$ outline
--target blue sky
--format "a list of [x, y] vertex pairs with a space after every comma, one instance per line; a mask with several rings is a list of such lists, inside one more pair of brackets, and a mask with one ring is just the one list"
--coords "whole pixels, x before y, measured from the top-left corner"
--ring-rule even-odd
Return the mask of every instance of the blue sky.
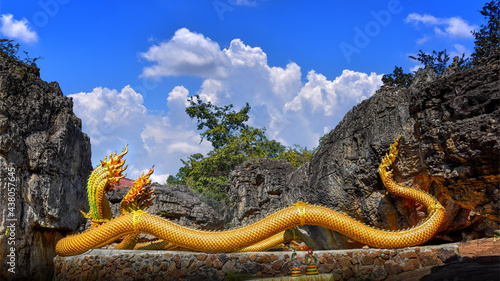
[[59, 82], [64, 94], [73, 98], [75, 114], [82, 119], [83, 131], [90, 136], [92, 144], [92, 162], [94, 166], [107, 154], [129, 144], [129, 178], [135, 178], [155, 163], [153, 180], [162, 183], [182, 165], [181, 160], [194, 153], [207, 153], [211, 148], [210, 143], [200, 140], [196, 125], [184, 112], [187, 98], [195, 94], [218, 105], [233, 104], [237, 109], [249, 102], [252, 107], [249, 125], [267, 128], [268, 137], [289, 145], [297, 144], [311, 148], [317, 146], [319, 137], [333, 129], [348, 110], [380, 89], [382, 74], [392, 73], [395, 65], [402, 66], [406, 72], [418, 69], [418, 64], [407, 57], [420, 51], [447, 50], [451, 55], [471, 54], [475, 40], [469, 32], [487, 21], [478, 13], [486, 1], [343, 1], [243, 0], [186, 1], [86, 1], [64, 0], [16, 1], [0, 1], [1, 37], [18, 40], [31, 57], [44, 57], [38, 61], [42, 80]]

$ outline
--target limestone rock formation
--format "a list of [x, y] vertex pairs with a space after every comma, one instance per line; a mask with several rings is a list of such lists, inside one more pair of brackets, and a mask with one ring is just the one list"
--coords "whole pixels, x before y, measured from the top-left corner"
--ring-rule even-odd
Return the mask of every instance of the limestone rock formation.
[[[224, 222], [222, 214], [213, 206], [209, 202], [205, 202], [190, 189], [186, 186], [181, 185], [173, 186], [164, 186], [157, 184], [153, 184], [155, 198], [153, 200], [152, 204], [147, 210], [149, 213], [161, 216], [181, 225], [193, 227], [206, 230], [222, 230], [224, 227]], [[128, 192], [128, 188], [121, 188], [110, 192], [107, 196], [109, 200], [114, 217], [119, 216], [119, 205], [124, 195]]]
[[[57, 82], [48, 83], [42, 80], [35, 74], [27, 72], [25, 67], [19, 62], [0, 58], [0, 207], [0, 280], [51, 280], [55, 244], [63, 235], [76, 229], [85, 221], [80, 212], [86, 201], [85, 187], [87, 178], [92, 168], [90, 160], [91, 154], [89, 137], [81, 132], [81, 121], [72, 112], [73, 103], [70, 98], [64, 97]], [[15, 268], [15, 275], [8, 271], [12, 264]], [[16, 262], [9, 264], [11, 257], [14, 252]]]
[[[495, 231], [500, 229], [499, 211], [500, 207], [499, 174], [500, 147], [499, 138], [500, 104], [500, 56], [497, 52], [475, 67], [461, 72], [457, 71], [436, 77], [430, 68], [417, 74], [416, 81], [409, 89], [393, 88], [383, 88], [371, 97], [353, 108], [330, 134], [310, 163], [296, 169], [284, 163], [267, 161], [242, 163], [231, 175], [231, 185], [228, 190], [229, 198], [233, 204], [225, 213], [226, 219], [234, 225], [240, 225], [256, 219], [257, 214], [266, 214], [300, 200], [328, 206], [374, 226], [389, 229], [400, 229], [414, 225], [425, 215], [425, 211], [413, 201], [388, 195], [376, 171], [382, 157], [396, 138], [401, 134], [400, 155], [395, 164], [395, 180], [425, 190], [436, 196], [447, 210], [447, 220], [438, 237], [446, 241], [493, 236]], [[308, 244], [316, 249], [348, 248], [362, 246], [342, 235], [319, 227], [301, 227], [302, 235]]]
[[234, 171], [230, 174], [230, 183], [228, 192], [230, 202], [225, 214], [230, 225], [238, 226], [242, 223], [248, 223], [256, 220], [256, 218], [266, 215], [275, 210], [283, 206], [282, 198], [288, 187], [286, 178], [294, 169], [290, 163], [265, 159], [260, 159], [258, 162], [254, 161], [247, 161], [242, 164]]

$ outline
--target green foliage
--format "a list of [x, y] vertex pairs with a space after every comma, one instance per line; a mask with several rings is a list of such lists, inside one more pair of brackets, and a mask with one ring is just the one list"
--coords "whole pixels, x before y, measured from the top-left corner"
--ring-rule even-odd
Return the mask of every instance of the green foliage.
[[[484, 7], [479, 11], [488, 21], [486, 25], [481, 25], [480, 31], [471, 31], [475, 38], [475, 47], [470, 59], [466, 59], [464, 53], [458, 61], [457, 66], [460, 71], [471, 67], [476, 64], [481, 58], [489, 55], [493, 52], [500, 50], [500, 0], [494, 0], [486, 3]], [[444, 73], [446, 69], [446, 65], [449, 57], [445, 50], [440, 52], [433, 51], [432, 54], [427, 54], [420, 50], [418, 55], [409, 57], [420, 62], [425, 66], [429, 65], [433, 68], [437, 75]], [[386, 86], [397, 86], [408, 87], [414, 77], [411, 73], [405, 74], [400, 67], [396, 67], [393, 74], [383, 76], [382, 80]]]
[[223, 146], [219, 148], [215, 148], [205, 156], [198, 154], [193, 154], [186, 160], [181, 160], [184, 165], [179, 171], [175, 177], [172, 177], [169, 183], [186, 184], [192, 189], [203, 196], [215, 201], [223, 201], [226, 196], [224, 190], [228, 183], [228, 174], [238, 165], [249, 159], [256, 159], [273, 155], [277, 155], [286, 149], [280, 144], [274, 140], [270, 141], [265, 136], [264, 130], [247, 126], [241, 130], [227, 137]]
[[17, 54], [19, 50], [20, 45], [21, 44], [17, 43], [15, 45], [13, 40], [4, 39], [0, 39], [0, 48], [1, 56], [7, 59], [18, 59]]
[[491, 53], [500, 49], [500, 30], [499, 32], [500, 24], [500, 0], [495, 0], [485, 4], [485, 5], [480, 12], [484, 17], [488, 19], [488, 23], [485, 25], [481, 25], [481, 29], [478, 31], [474, 31], [472, 32], [475, 37], [475, 44], [474, 51], [471, 55], [473, 66], [477, 63], [480, 58], [490, 55]]
[[[424, 53], [421, 49], [415, 58], [415, 56], [409, 56], [410, 58], [422, 63], [425, 67], [430, 66], [438, 76], [439, 75], [443, 74], [446, 70], [449, 59], [449, 54], [447, 54], [446, 50], [438, 52], [433, 50], [431, 54]], [[396, 66], [392, 74], [382, 76], [382, 81], [384, 86], [397, 86], [406, 88], [410, 86], [412, 82], [415, 75], [412, 73], [404, 73], [402, 68]], [[462, 54], [457, 63], [458, 70], [463, 70], [470, 67], [469, 61], [465, 58], [465, 54]]]
[[19, 51], [20, 45], [19, 43], [14, 43], [14, 40], [4, 39], [0, 39], [0, 55], [3, 59], [11, 61], [21, 61], [25, 65], [15, 69], [13, 71], [23, 76], [26, 73], [33, 73], [39, 75], [40, 69], [37, 67], [36, 62], [38, 60], [42, 57], [30, 58], [27, 52], [23, 51], [26, 57], [22, 59], [17, 55]]
[[172, 175], [168, 175], [170, 176], [168, 177], [166, 183], [168, 186], [181, 185], [185, 185], [185, 183], [182, 179], [182, 178], [177, 175], [176, 176]]
[[[461, 71], [471, 67], [476, 64], [480, 58], [490, 55], [492, 52], [500, 50], [500, 1], [494, 0], [486, 4], [480, 12], [489, 22], [485, 25], [481, 25], [480, 31], [471, 31], [475, 37], [475, 47], [470, 59], [466, 59], [464, 54], [457, 60], [457, 68]], [[446, 70], [447, 64], [449, 57], [445, 50], [438, 52], [434, 51], [430, 54], [424, 53], [421, 49], [417, 55], [408, 57], [418, 61], [424, 65], [432, 67], [437, 75], [443, 74]], [[410, 85], [414, 75], [410, 73], [405, 74], [400, 67], [396, 67], [393, 74], [383, 76], [382, 80], [385, 86], [398, 86], [407, 87]]]
[[461, 54], [463, 55], [458, 59], [457, 66], [457, 67], [459, 71], [463, 71], [464, 70], [472, 67], [471, 59], [469, 58], [465, 58], [465, 54]]
[[411, 83], [414, 76], [413, 74], [409, 73], [404, 73], [402, 69], [402, 67], [395, 66], [395, 68], [392, 74], [382, 76], [382, 82], [383, 82], [385, 86], [396, 86], [405, 87], [405, 88], [409, 87]]
[[283, 150], [280, 154], [273, 158], [274, 159], [278, 160], [282, 160], [290, 163], [295, 167], [301, 166], [307, 162], [311, 161], [317, 149], [311, 150], [307, 150], [307, 148], [304, 148], [298, 145], [294, 145], [293, 147], [288, 147], [284, 152]]
[[247, 104], [242, 110], [234, 111], [232, 105], [220, 107], [214, 105], [209, 102], [206, 103], [200, 100], [199, 96], [194, 96], [189, 99], [190, 105], [186, 110], [189, 117], [197, 119], [199, 130], [205, 130], [201, 133], [202, 139], [210, 140], [214, 149], [205, 156], [201, 154], [193, 154], [186, 160], [181, 160], [184, 165], [175, 176], [168, 176], [167, 185], [185, 184], [198, 193], [209, 199], [218, 202], [223, 202], [226, 197], [225, 191], [229, 182], [229, 173], [238, 165], [248, 160], [255, 160], [261, 158], [279, 159], [289, 162], [295, 166], [299, 166], [306, 162], [311, 160], [316, 150], [308, 150], [297, 145], [289, 148], [274, 140], [269, 140], [265, 134], [265, 129], [255, 128], [244, 123], [249, 119], [248, 114], [251, 107]]
[[321, 138], [320, 136], [318, 147], [318, 149], [325, 143], [329, 136], [329, 133], [325, 133]]
[[411, 58], [420, 62], [426, 67], [428, 66], [432, 67], [437, 75], [440, 75], [445, 72], [447, 63], [448, 59], [449, 61], [449, 56], [446, 52], [446, 50], [438, 52], [437, 52], [433, 50], [431, 54], [427, 54], [425, 53], [421, 50], [419, 50], [419, 54], [417, 54], [417, 57], [412, 56], [408, 56]]
[[196, 118], [198, 123], [198, 130], [206, 129], [207, 130], [201, 133], [202, 140], [206, 139], [211, 142], [214, 148], [218, 149], [225, 145], [225, 141], [236, 132], [245, 128], [244, 122], [248, 121], [249, 117], [248, 114], [250, 107], [247, 102], [245, 107], [238, 112], [232, 111], [228, 111], [233, 108], [233, 104], [222, 107], [215, 106], [210, 102], [204, 103], [197, 94], [189, 99], [190, 105], [186, 110], [186, 113], [192, 118]]
[[[449, 60], [449, 56], [446, 52], [446, 50], [439, 52], [433, 51], [432, 54], [427, 54], [420, 50], [416, 57], [414, 56], [409, 56], [410, 58], [418, 61], [426, 66], [429, 66], [433, 68], [437, 75], [439, 75], [445, 72], [446, 68], [447, 61]], [[406, 88], [410, 86], [414, 78], [414, 74], [410, 73], [405, 73], [401, 67], [396, 66], [392, 74], [382, 76], [382, 81], [384, 86], [395, 86], [402, 87]]]
[[291, 147], [282, 147], [285, 148], [276, 155], [272, 157], [269, 155], [266, 157], [276, 160], [280, 160], [291, 163], [293, 167], [298, 167], [312, 160], [314, 156], [327, 139], [329, 134], [325, 133], [319, 140], [318, 146], [311, 150], [308, 150], [307, 147], [302, 147], [296, 144]]

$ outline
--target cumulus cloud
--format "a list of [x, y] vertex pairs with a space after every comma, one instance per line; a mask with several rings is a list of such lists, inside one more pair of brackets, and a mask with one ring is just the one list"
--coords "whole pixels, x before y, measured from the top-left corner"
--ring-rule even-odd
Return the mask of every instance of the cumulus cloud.
[[[196, 92], [203, 101], [210, 101], [219, 106], [233, 104], [236, 109], [243, 107], [247, 101], [251, 106], [249, 125], [267, 129], [268, 136], [286, 145], [298, 144], [310, 148], [317, 146], [320, 137], [335, 127], [349, 109], [370, 96], [382, 85], [381, 76], [374, 73], [368, 74], [345, 70], [337, 77], [329, 77], [310, 69], [304, 78], [300, 66], [292, 61], [283, 67], [268, 65], [267, 55], [261, 48], [247, 45], [241, 39], [234, 39], [226, 49], [221, 49], [218, 44], [200, 34], [182, 28], [175, 33], [173, 38], [158, 45], [154, 45], [144, 54], [154, 65], [144, 69], [143, 75], [147, 74], [152, 78], [174, 75], [196, 75], [204, 78], [201, 87]], [[205, 153], [211, 150], [211, 145], [207, 140], [201, 143], [196, 124], [185, 112], [189, 90], [182, 86], [174, 87], [165, 98], [167, 113], [159, 113], [148, 110], [144, 105], [143, 96], [129, 85], [120, 90], [98, 87], [87, 93], [83, 92], [71, 95], [74, 101], [74, 112], [83, 120], [83, 130], [89, 134], [92, 144], [94, 165], [106, 154], [119, 150], [128, 142], [130, 150], [127, 160], [130, 164], [131, 178], [135, 178], [155, 164], [154, 179], [163, 183], [170, 173], [176, 173], [182, 164], [180, 160], [194, 153]], [[184, 52], [188, 57], [178, 55]]]
[[240, 66], [245, 67], [263, 67], [267, 65], [267, 56], [260, 47], [251, 47], [245, 44], [239, 39], [232, 40], [228, 49], [224, 49], [224, 53], [230, 60], [232, 65], [236, 67]]
[[189, 102], [187, 101], [189, 93], [189, 92], [185, 87], [181, 86], [176, 86], [171, 92], [168, 97], [167, 99], [168, 103], [172, 106], [171, 110], [180, 109], [184, 110], [185, 108], [189, 106]]
[[292, 62], [287, 65], [286, 68], [276, 67], [272, 67], [270, 70], [270, 77], [269, 77], [273, 92], [275, 94], [279, 97], [284, 100], [288, 99], [292, 97], [294, 93], [298, 92], [301, 86], [301, 69], [297, 64]]
[[192, 32], [185, 28], [181, 28], [175, 32], [174, 36], [168, 41], [152, 46], [146, 53], [140, 53], [140, 56], [148, 61], [155, 63], [155, 65], [144, 68], [141, 76], [148, 77], [178, 76], [183, 75], [194, 75], [204, 77], [223, 77], [228, 75], [227, 70], [228, 59], [221, 50], [217, 43], [199, 33]]
[[[382, 75], [362, 73], [346, 70], [338, 77], [332, 79], [312, 70], [303, 78], [300, 66], [293, 62], [283, 67], [269, 65], [266, 53], [259, 47], [246, 45], [241, 39], [233, 39], [228, 48], [221, 49], [218, 44], [200, 34], [181, 28], [173, 38], [160, 44], [163, 46], [189, 46], [190, 53], [201, 54], [210, 54], [210, 66], [216, 65], [221, 67], [223, 71], [215, 67], [210, 67], [210, 73], [201, 71], [197, 68], [198, 64], [179, 58], [184, 69], [192, 69], [188, 74], [204, 77], [201, 88], [197, 92], [203, 101], [208, 101], [220, 105], [232, 104], [242, 107], [247, 101], [251, 106], [249, 125], [260, 127], [265, 127], [269, 136], [287, 145], [298, 144], [311, 148], [317, 145], [320, 138], [328, 128], [333, 128], [350, 108], [373, 94], [382, 84], [381, 79]], [[176, 75], [183, 72], [171, 63], [169, 71], [150, 73], [154, 77]], [[153, 46], [145, 53], [154, 53], [159, 52], [158, 46]], [[189, 151], [191, 147], [178, 145], [176, 149]], [[156, 57], [170, 57], [170, 54], [157, 53]], [[162, 52], [169, 52], [170, 48], [162, 48]], [[158, 60], [157, 65], [163, 62]], [[186, 96], [180, 93], [175, 95]]]
[[166, 99], [166, 106], [171, 110], [166, 114], [150, 113], [144, 105], [143, 96], [128, 85], [119, 91], [102, 87], [95, 88], [90, 92], [85, 92], [69, 95], [73, 100], [75, 114], [82, 119], [83, 129], [90, 137], [93, 151], [92, 161], [95, 167], [105, 155], [115, 151], [120, 151], [125, 144], [129, 142], [129, 154], [126, 159], [129, 164], [128, 177], [134, 179], [155, 164], [155, 172], [152, 177], [153, 181], [164, 183], [169, 174], [175, 172], [180, 165], [180, 160], [194, 153], [200, 152], [204, 153], [210, 150], [210, 142], [203, 142], [200, 146], [200, 138], [195, 126], [184, 112], [188, 91], [182, 86], [175, 87]]
[[[439, 36], [444, 36], [454, 38], [473, 38], [471, 31], [479, 29], [477, 25], [469, 25], [465, 20], [460, 17], [440, 18], [427, 14], [422, 15], [417, 13], [410, 13], [404, 21], [408, 23], [413, 23], [417, 25], [421, 23], [427, 26], [432, 26], [435, 34]], [[421, 38], [420, 41], [423, 41]]]
[[4, 36], [24, 42], [28, 43], [33, 42], [38, 42], [38, 37], [37, 33], [32, 30], [29, 26], [28, 22], [24, 17], [20, 20], [14, 19], [12, 14], [2, 14], [0, 18], [1, 25], [0, 32]]

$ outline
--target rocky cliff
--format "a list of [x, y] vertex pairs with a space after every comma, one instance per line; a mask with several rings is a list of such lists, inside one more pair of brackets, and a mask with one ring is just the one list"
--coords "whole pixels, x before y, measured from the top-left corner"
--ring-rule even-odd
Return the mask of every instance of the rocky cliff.
[[[442, 240], [450, 241], [491, 236], [500, 228], [499, 211], [500, 203], [499, 176], [500, 145], [499, 141], [500, 101], [500, 78], [499, 53], [483, 60], [480, 65], [462, 72], [457, 71], [451, 66], [444, 75], [436, 77], [432, 69], [420, 70], [412, 86], [407, 89], [395, 88], [382, 88], [371, 97], [352, 109], [329, 135], [311, 162], [296, 169], [285, 163], [266, 160], [245, 162], [231, 174], [231, 183], [228, 193], [232, 206], [226, 209], [225, 217], [233, 225], [241, 225], [300, 200], [312, 203], [325, 205], [346, 213], [368, 224], [387, 229], [400, 229], [414, 225], [426, 215], [424, 209], [413, 201], [399, 198], [387, 193], [378, 175], [377, 170], [382, 157], [397, 137], [401, 134], [400, 155], [395, 164], [395, 180], [429, 192], [437, 197], [447, 210], [447, 220], [438, 237]], [[344, 236], [323, 228], [311, 226], [301, 228], [302, 235], [309, 246], [318, 249], [347, 248], [362, 246]]]
[[86, 197], [85, 190], [86, 180], [92, 168], [90, 160], [91, 154], [89, 137], [81, 132], [81, 121], [72, 112], [73, 104], [70, 98], [64, 97], [57, 82], [47, 83], [29, 71], [21, 62], [2, 59], [0, 61], [0, 193], [0, 280], [51, 280], [52, 274], [55, 242], [67, 233], [73, 231], [85, 222], [79, 210], [85, 207]]
[[[234, 226], [245, 224], [299, 200], [325, 205], [344, 212], [374, 226], [390, 229], [405, 228], [418, 222], [425, 214], [421, 208], [413, 202], [387, 194], [377, 174], [377, 169], [381, 159], [397, 136], [401, 135], [400, 155], [395, 164], [395, 179], [434, 194], [447, 209], [447, 221], [438, 238], [448, 241], [491, 236], [500, 228], [499, 158], [500, 84], [499, 54], [495, 54], [474, 68], [460, 73], [451, 69], [444, 75], [436, 78], [430, 71], [420, 73], [410, 89], [384, 88], [352, 109], [331, 133], [311, 162], [296, 169], [285, 162], [262, 160], [242, 163], [231, 175], [231, 183], [228, 192], [231, 205], [223, 209], [210, 207], [184, 187], [158, 188], [156, 203], [150, 211], [176, 220], [182, 224], [198, 226], [207, 229], [220, 229], [223, 215], [226, 222]], [[81, 121], [72, 113], [72, 100], [64, 97], [57, 83], [46, 83], [35, 74], [24, 71], [18, 62], [0, 60], [0, 233], [0, 279], [51, 279], [55, 241], [86, 223], [79, 210], [86, 208], [85, 184], [91, 170], [89, 138], [81, 132]], [[317, 227], [302, 227], [301, 231], [308, 244], [315, 249], [360, 247], [342, 235]], [[116, 192], [109, 200], [119, 201], [123, 194]], [[15, 274], [8, 273], [12, 267]]]
[[[154, 198], [151, 206], [147, 208], [147, 212], [163, 217], [181, 225], [207, 230], [223, 230], [225, 224], [221, 213], [216, 211], [216, 207], [212, 206], [209, 202], [202, 199], [186, 186], [180, 185], [166, 187], [155, 183], [151, 186], [154, 190]], [[107, 194], [114, 217], [120, 216], [119, 205], [124, 196], [128, 192], [129, 188], [116, 189]]]

